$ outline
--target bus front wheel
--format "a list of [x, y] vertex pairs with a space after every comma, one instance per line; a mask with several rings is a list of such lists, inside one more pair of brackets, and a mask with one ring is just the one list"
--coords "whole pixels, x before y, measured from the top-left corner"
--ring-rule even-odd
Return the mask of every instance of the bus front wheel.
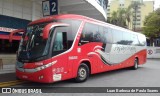
[[89, 70], [88, 66], [84, 63], [82, 63], [79, 67], [78, 69], [77, 76], [75, 79], [76, 82], [81, 83], [79, 82], [84, 82], [88, 79], [89, 75]]

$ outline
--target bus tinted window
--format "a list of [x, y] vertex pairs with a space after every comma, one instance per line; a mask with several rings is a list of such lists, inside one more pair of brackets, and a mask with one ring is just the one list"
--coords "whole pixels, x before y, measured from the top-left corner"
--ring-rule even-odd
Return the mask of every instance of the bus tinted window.
[[[93, 34], [94, 34], [93, 38], [93, 42], [102, 42], [103, 29], [104, 28], [100, 26], [96, 26], [96, 29]], [[98, 27], [99, 30], [97, 30]]]
[[119, 30], [115, 29], [112, 30], [113, 34], [113, 40], [114, 38], [113, 43], [116, 44], [123, 44], [123, 37], [122, 39], [123, 35], [122, 37], [123, 33], [123, 32]]
[[139, 45], [139, 41], [137, 35], [136, 34], [132, 34], [131, 37], [132, 41], [132, 45], [134, 45], [138, 46]]
[[103, 36], [103, 42], [106, 43], [110, 43], [111, 45], [112, 41], [112, 29], [108, 27], [109, 28], [105, 27], [104, 28], [103, 32], [104, 32], [102, 36]]
[[68, 47], [69, 49], [72, 45], [75, 38], [77, 32], [80, 26], [81, 22], [82, 21], [76, 20], [65, 19], [63, 20], [59, 20], [59, 22], [61, 22], [66, 23], [70, 25], [68, 29], [68, 33], [67, 38]]
[[99, 39], [100, 34], [98, 33], [99, 31], [98, 30], [98, 26], [93, 24], [87, 23], [86, 23], [83, 29], [80, 41], [83, 45], [84, 44], [90, 42], [99, 41], [100, 37]]
[[145, 46], [146, 44], [146, 37], [143, 35], [138, 35], [139, 42], [140, 44], [138, 45], [142, 46]]
[[131, 33], [127, 32], [123, 32], [123, 44], [126, 45], [131, 45], [132, 43], [131, 37]]

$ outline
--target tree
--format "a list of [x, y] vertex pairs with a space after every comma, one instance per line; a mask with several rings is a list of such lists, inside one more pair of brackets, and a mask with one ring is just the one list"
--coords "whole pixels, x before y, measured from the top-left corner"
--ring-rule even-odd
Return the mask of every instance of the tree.
[[154, 39], [160, 37], [160, 8], [158, 9], [154, 12], [153, 12], [146, 17], [144, 23], [145, 28], [144, 26], [143, 28], [143, 32], [146, 36], [150, 38], [151, 42], [152, 45], [154, 40]]
[[[125, 28], [128, 27], [128, 29], [129, 29], [131, 25], [131, 20], [132, 22], [131, 18], [135, 18], [134, 19], [134, 20], [136, 24], [136, 20], [137, 18], [136, 17], [138, 8], [139, 6], [144, 5], [141, 1], [140, 3], [140, 0], [138, 1], [132, 1], [131, 6], [130, 4], [127, 8], [123, 9], [125, 8], [120, 8], [116, 11], [113, 11], [111, 14], [111, 16], [108, 21], [110, 21], [108, 22], [118, 26], [125, 27]], [[135, 31], [136, 27], [134, 24], [134, 29]], [[133, 13], [134, 13], [134, 17], [133, 17]]]
[[110, 23], [111, 23], [118, 26], [122, 27], [126, 27], [126, 23], [125, 14], [126, 11], [123, 9], [118, 9], [117, 11], [113, 11], [112, 14], [111, 18], [110, 19]]
[[131, 6], [129, 6], [126, 10], [125, 14], [125, 18], [127, 22], [128, 30], [130, 28], [131, 22], [131, 18], [133, 15], [131, 10]]
[[118, 15], [116, 14], [119, 14], [115, 11], [113, 11], [111, 15], [112, 15], [110, 19], [110, 23], [116, 25], [117, 25]]

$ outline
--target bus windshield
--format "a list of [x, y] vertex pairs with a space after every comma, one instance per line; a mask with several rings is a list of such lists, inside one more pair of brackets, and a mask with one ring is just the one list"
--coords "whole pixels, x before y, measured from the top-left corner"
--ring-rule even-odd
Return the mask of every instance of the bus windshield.
[[[73, 20], [65, 19], [64, 20], [60, 20], [54, 21], [53, 22], [59, 22], [71, 25], [67, 27], [63, 27], [61, 26], [52, 28], [50, 31], [48, 39], [44, 39], [43, 36], [43, 31], [44, 27], [50, 23], [52, 22], [49, 22], [34, 25], [28, 26], [26, 31], [23, 35], [19, 46], [18, 55], [18, 61], [23, 62], [33, 62], [48, 59], [46, 58], [50, 58], [50, 56], [55, 56], [71, 48], [72, 45], [75, 38], [77, 32], [80, 26], [81, 22], [82, 21], [77, 20]], [[52, 53], [48, 51], [53, 51], [53, 53]]]
[[47, 39], [43, 39], [43, 32], [42, 32], [44, 28], [47, 24], [38, 24], [40, 25], [35, 25], [27, 27], [27, 31], [23, 34], [20, 44], [18, 52], [18, 58], [25, 62], [26, 61], [28, 61], [33, 59], [37, 59], [44, 56], [48, 54], [49, 42], [51, 41], [50, 37]]

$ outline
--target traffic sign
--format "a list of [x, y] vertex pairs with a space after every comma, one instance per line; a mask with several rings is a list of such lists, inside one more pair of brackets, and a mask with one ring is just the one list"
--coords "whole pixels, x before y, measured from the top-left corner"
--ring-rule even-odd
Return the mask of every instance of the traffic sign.
[[43, 16], [56, 15], [58, 14], [58, 0], [45, 0], [47, 1], [42, 1], [42, 4]]

